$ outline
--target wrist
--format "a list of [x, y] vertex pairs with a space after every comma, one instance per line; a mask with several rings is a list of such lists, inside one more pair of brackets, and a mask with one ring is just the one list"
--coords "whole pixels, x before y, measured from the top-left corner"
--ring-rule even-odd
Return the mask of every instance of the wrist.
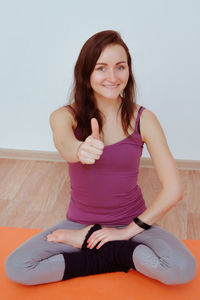
[[134, 224], [136, 223], [132, 221], [132, 222], [123, 229], [124, 231], [124, 235], [125, 239], [128, 239], [126, 240], [130, 239], [136, 235], [142, 232], [143, 231], [145, 230], [143, 229], [136, 224]]
[[136, 224], [140, 227], [146, 230], [150, 229], [151, 227], [152, 226], [148, 224], [142, 221], [142, 220], [137, 217], [136, 216], [133, 220], [135, 224]]

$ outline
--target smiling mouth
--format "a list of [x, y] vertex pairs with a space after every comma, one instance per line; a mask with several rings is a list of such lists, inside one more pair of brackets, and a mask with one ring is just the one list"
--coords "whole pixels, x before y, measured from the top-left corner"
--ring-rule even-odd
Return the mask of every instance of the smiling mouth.
[[118, 84], [114, 85], [103, 85], [103, 87], [111, 89], [114, 89], [118, 87], [120, 85]]

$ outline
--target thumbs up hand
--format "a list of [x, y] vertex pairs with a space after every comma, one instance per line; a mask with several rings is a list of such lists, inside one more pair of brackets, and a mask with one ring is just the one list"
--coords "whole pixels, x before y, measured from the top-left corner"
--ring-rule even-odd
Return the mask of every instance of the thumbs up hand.
[[91, 119], [91, 124], [92, 134], [86, 138], [86, 140], [80, 144], [80, 145], [77, 152], [77, 156], [80, 162], [84, 164], [94, 164], [96, 159], [97, 161], [103, 153], [104, 144], [100, 139], [99, 132], [99, 128], [98, 121], [94, 118]]

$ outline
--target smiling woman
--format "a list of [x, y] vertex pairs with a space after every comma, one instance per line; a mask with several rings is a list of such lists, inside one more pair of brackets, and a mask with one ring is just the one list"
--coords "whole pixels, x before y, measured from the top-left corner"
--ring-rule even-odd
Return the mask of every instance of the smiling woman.
[[[113, 130], [108, 128], [103, 131], [103, 127], [107, 126], [106, 118], [111, 118], [113, 124], [113, 115], [119, 112], [121, 116], [119, 133], [125, 137], [129, 136], [129, 132], [133, 131], [137, 110], [135, 98], [135, 81], [132, 70], [132, 62], [128, 47], [117, 32], [111, 31], [104, 31], [94, 35], [86, 41], [81, 50], [74, 69], [74, 81], [73, 98], [71, 103], [76, 112], [76, 116], [77, 126], [81, 132], [82, 140], [85, 140], [91, 133], [91, 127], [90, 120], [93, 116], [98, 121], [99, 131], [100, 135], [104, 136], [107, 130]], [[116, 124], [112, 125], [116, 128]], [[106, 100], [107, 95], [109, 98]], [[126, 99], [126, 101], [121, 100]]]
[[[121, 98], [119, 98], [126, 86], [129, 78], [129, 70], [127, 62], [127, 56], [126, 52], [122, 46], [114, 44], [106, 47], [102, 52], [95, 66], [94, 70], [91, 75], [90, 80], [91, 86], [94, 92], [94, 95], [97, 101], [99, 107], [105, 106], [105, 105], [109, 106], [113, 106], [112, 101], [116, 102], [118, 100], [121, 104]], [[105, 104], [101, 104], [104, 100]], [[110, 100], [108, 103], [108, 99]]]
[[[123, 271], [127, 272], [131, 268], [149, 277], [160, 281], [166, 284], [183, 284], [193, 279], [196, 269], [196, 261], [184, 244], [173, 235], [158, 226], [156, 222], [168, 212], [182, 197], [179, 175], [160, 123], [152, 112], [135, 103], [135, 82], [132, 71], [131, 58], [128, 49], [118, 32], [109, 30], [95, 34], [83, 45], [75, 66], [73, 98], [72, 104], [61, 108], [51, 114], [50, 120], [55, 146], [69, 165], [69, 173], [71, 181], [71, 199], [65, 220], [56, 226], [41, 233], [26, 242], [9, 255], [6, 261], [6, 272], [12, 280], [25, 284], [38, 284], [63, 280], [74, 277], [105, 272]], [[149, 151], [162, 187], [160, 192], [149, 207], [146, 207], [142, 192], [137, 182], [141, 155], [144, 143]]]

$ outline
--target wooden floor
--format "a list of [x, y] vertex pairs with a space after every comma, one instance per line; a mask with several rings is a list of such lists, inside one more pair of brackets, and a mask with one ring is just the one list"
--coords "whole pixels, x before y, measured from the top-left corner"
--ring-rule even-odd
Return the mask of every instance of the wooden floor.
[[[0, 226], [18, 227], [39, 228], [45, 229], [56, 224], [64, 219], [69, 202], [70, 194], [70, 182], [67, 163], [59, 162], [51, 162], [24, 160], [5, 159], [0, 159]], [[158, 224], [173, 233], [178, 237], [182, 239], [200, 239], [200, 206], [199, 202], [200, 196], [200, 170], [180, 170], [180, 173], [184, 191], [184, 198], [164, 216]], [[140, 168], [139, 184], [142, 189], [147, 206], [149, 206], [160, 189], [160, 185], [153, 168]]]

